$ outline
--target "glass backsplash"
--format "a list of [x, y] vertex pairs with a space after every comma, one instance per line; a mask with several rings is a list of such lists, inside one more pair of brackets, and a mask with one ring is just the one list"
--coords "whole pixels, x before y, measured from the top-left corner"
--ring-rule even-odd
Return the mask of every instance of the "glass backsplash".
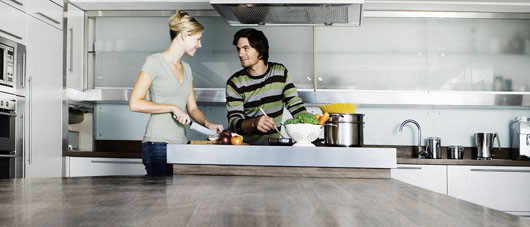
[[[530, 81], [530, 20], [475, 19], [421, 18], [364, 18], [362, 27], [316, 27], [316, 64], [318, 88], [329, 89], [379, 90], [485, 91], [529, 91]], [[170, 43], [166, 17], [96, 17], [96, 44], [95, 87], [132, 87], [144, 62], [146, 56], [166, 49]], [[221, 17], [196, 17], [205, 27], [202, 46], [194, 56], [183, 58], [192, 66], [195, 88], [224, 88], [227, 79], [235, 72], [241, 69], [232, 41], [234, 33], [243, 27], [229, 27]], [[264, 32], [269, 40], [271, 61], [285, 64], [298, 88], [313, 88], [313, 27], [256, 27]]]

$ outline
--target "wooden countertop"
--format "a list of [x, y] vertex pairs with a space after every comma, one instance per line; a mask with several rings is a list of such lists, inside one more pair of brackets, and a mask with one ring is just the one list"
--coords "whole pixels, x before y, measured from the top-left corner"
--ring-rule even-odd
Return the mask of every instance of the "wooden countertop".
[[211, 226], [470, 226], [530, 226], [530, 222], [512, 215], [426, 190], [391, 179], [359, 179], [225, 176], [193, 176], [178, 175], [171, 177], [96, 177], [0, 180], [0, 201], [2, 225], [11, 226]]

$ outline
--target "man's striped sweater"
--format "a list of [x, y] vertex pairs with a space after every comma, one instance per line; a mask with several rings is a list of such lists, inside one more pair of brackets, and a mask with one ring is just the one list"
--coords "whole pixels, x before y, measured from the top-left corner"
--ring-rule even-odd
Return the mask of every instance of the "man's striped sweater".
[[241, 125], [243, 120], [256, 117], [263, 115], [260, 110], [260, 106], [266, 112], [268, 116], [274, 118], [275, 124], [278, 129], [281, 129], [282, 116], [285, 105], [290, 113], [294, 116], [307, 111], [302, 101], [299, 97], [296, 89], [290, 78], [288, 71], [283, 64], [269, 62], [267, 70], [264, 74], [257, 76], [252, 76], [244, 69], [233, 74], [226, 83], [226, 102], [228, 122], [231, 131], [244, 135], [244, 139], [251, 144], [257, 144], [262, 143], [269, 138], [278, 138], [281, 136], [274, 130], [264, 133], [256, 130], [252, 135], [246, 135], [242, 132]]

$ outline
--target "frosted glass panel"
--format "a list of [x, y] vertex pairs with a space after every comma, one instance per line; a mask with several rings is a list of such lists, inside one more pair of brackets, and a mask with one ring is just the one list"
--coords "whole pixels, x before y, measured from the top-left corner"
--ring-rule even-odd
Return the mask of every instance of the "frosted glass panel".
[[168, 18], [162, 17], [96, 17], [96, 39], [95, 48], [96, 54], [95, 73], [95, 87], [127, 87], [132, 88], [142, 67], [146, 57], [154, 53], [166, 50], [170, 42], [167, 22]]
[[[167, 21], [167, 17], [97, 17], [96, 22], [96, 87], [132, 87], [136, 79], [145, 59], [149, 55], [166, 50], [170, 42]], [[243, 27], [229, 27], [224, 20], [219, 17], [195, 17], [206, 28], [202, 41], [202, 47], [196, 53], [194, 57], [185, 56], [184, 61], [188, 62], [192, 67], [195, 88], [224, 88], [227, 80], [232, 74], [241, 69], [236, 50], [232, 44], [233, 34]], [[312, 28], [304, 27], [297, 28], [287, 27], [261, 27], [256, 29], [263, 31], [268, 38], [270, 47], [269, 61], [283, 63], [288, 69], [296, 86], [300, 88], [312, 88], [314, 83], [306, 78], [313, 78], [312, 43]]]
[[429, 19], [429, 66], [430, 90], [494, 91], [527, 91], [530, 84], [530, 20], [464, 19]]
[[530, 20], [469, 19], [425, 18], [365, 18], [362, 26], [357, 28], [343, 28], [335, 27], [317, 28], [317, 73], [319, 77], [318, 88], [373, 90], [422, 90], [445, 91], [528, 91], [530, 84]]
[[361, 27], [333, 27], [317, 28], [316, 42], [317, 46], [317, 73], [319, 77], [318, 88], [378, 90], [425, 90], [429, 87], [426, 78], [428, 71], [427, 38], [427, 22], [422, 19], [385, 19], [365, 18]]

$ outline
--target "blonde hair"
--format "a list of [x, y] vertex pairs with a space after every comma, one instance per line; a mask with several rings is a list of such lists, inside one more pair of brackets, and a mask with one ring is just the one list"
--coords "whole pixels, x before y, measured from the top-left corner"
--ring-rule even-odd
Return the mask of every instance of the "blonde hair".
[[170, 31], [170, 36], [172, 41], [178, 34], [189, 35], [195, 35], [204, 31], [204, 27], [191, 16], [187, 13], [183, 11], [179, 10], [177, 10], [175, 14], [174, 14], [170, 17], [168, 22]]

